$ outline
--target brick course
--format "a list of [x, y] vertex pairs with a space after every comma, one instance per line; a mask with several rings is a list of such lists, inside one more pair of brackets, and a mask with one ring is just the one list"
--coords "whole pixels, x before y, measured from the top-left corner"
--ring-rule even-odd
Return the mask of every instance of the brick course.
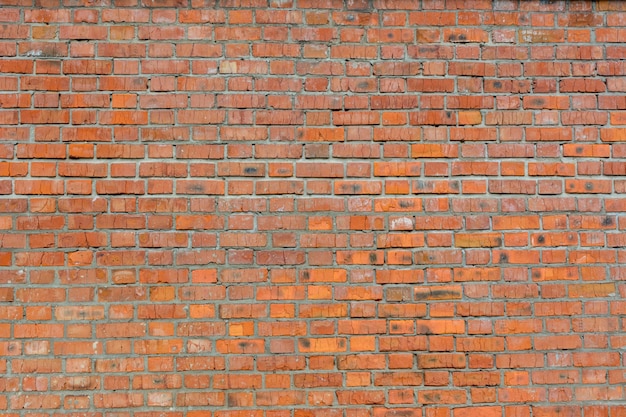
[[626, 1], [367, 0], [0, 0], [0, 414], [5, 416], [150, 417], [470, 417], [616, 416], [625, 414], [626, 278], [626, 98]]

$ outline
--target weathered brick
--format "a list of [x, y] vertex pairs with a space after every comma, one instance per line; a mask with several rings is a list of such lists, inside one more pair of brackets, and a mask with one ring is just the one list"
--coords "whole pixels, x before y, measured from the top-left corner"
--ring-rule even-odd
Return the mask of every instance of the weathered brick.
[[288, 408], [297, 417], [372, 415], [378, 417], [605, 415], [623, 412], [619, 351], [626, 345], [619, 316], [626, 311], [623, 220], [626, 166], [624, 28], [626, 7], [618, 1], [545, 2], [336, 0], [119, 0], [89, 6], [68, 0], [32, 5], [13, 0], [0, 10], [0, 195], [0, 370], [10, 376], [0, 383], [0, 407], [18, 416], [36, 410], [61, 414], [82, 410], [146, 417], [157, 410], [166, 417], [203, 417], [213, 409], [215, 417], [282, 417]]

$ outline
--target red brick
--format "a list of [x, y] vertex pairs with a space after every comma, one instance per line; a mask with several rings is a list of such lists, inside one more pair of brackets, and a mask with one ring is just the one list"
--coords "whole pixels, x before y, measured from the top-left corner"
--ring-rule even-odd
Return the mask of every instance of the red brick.
[[[625, 125], [624, 7], [618, 2], [494, 2], [489, 0], [409, 1], [124, 0], [89, 8], [68, 0], [38, 0], [35, 9], [23, 0], [12, 0], [0, 12], [0, 91], [0, 195], [0, 302], [0, 333], [16, 340], [0, 340], [0, 369], [18, 376], [1, 381], [0, 409], [66, 413], [87, 409], [147, 417], [152, 409], [189, 407], [189, 416], [241, 417], [282, 417], [292, 411], [296, 417], [381, 416], [439, 417], [619, 414], [623, 409], [611, 403], [622, 399], [619, 350], [625, 345], [620, 318], [624, 306], [624, 222], [617, 214], [624, 212], [626, 137]], [[180, 417], [181, 411], [164, 410], [164, 417]]]

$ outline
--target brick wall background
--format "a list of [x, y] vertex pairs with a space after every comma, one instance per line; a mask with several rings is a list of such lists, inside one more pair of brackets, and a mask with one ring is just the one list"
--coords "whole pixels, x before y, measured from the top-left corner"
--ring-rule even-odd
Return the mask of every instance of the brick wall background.
[[4, 416], [148, 417], [468, 417], [625, 416], [626, 279], [626, 127], [626, 1], [353, 0], [7, 0], [1, 0], [0, 21], [0, 412]]

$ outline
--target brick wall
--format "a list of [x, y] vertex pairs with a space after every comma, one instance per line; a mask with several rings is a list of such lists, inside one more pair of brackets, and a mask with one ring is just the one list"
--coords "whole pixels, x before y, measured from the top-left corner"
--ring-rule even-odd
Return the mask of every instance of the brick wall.
[[626, 1], [338, 0], [34, 0], [0, 0], [0, 413], [5, 416], [149, 417], [470, 417], [619, 416], [625, 414], [626, 245]]

